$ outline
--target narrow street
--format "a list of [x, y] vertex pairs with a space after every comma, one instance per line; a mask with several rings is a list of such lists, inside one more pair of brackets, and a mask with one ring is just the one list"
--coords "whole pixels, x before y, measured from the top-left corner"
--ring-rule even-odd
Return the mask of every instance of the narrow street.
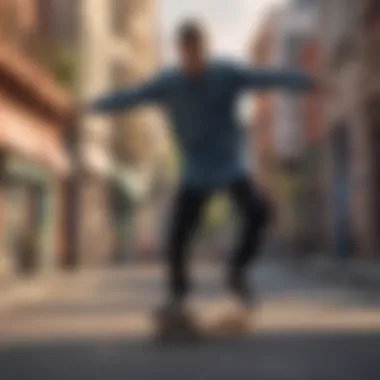
[[[380, 298], [373, 293], [356, 290], [347, 286], [327, 285], [303, 275], [293, 273], [275, 264], [263, 264], [253, 273], [260, 298], [260, 311], [256, 314], [255, 328], [251, 335], [228, 342], [210, 342], [200, 345], [160, 346], [152, 341], [151, 311], [162, 301], [163, 269], [157, 266], [144, 267], [136, 266], [125, 269], [102, 271], [89, 271], [60, 277], [51, 283], [52, 289], [44, 299], [0, 316], [0, 379], [12, 380], [141, 379], [256, 379], [335, 380], [380, 379], [379, 355], [380, 349]], [[204, 265], [195, 270], [194, 306], [199, 308], [201, 318], [211, 320], [219, 315], [225, 306], [220, 284], [222, 283], [221, 270]]]

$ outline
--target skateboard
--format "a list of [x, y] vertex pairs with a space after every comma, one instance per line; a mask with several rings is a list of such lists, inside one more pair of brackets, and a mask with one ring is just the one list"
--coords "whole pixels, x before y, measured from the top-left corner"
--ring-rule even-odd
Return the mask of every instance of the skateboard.
[[204, 331], [206, 335], [209, 339], [215, 339], [232, 338], [242, 336], [249, 334], [252, 330], [252, 312], [236, 312], [234, 313], [227, 314], [221, 318], [205, 326]]
[[203, 340], [202, 332], [200, 327], [193, 315], [191, 315], [186, 311], [182, 310], [182, 311], [173, 312], [163, 311], [156, 313], [154, 323], [155, 321], [155, 340], [160, 343], [197, 343]]
[[160, 313], [156, 315], [155, 320], [156, 342], [167, 344], [190, 343], [196, 344], [209, 341], [222, 340], [241, 337], [249, 334], [252, 330], [252, 314], [244, 312], [231, 313], [211, 322], [206, 323], [199, 320], [192, 314], [183, 311], [175, 313]]

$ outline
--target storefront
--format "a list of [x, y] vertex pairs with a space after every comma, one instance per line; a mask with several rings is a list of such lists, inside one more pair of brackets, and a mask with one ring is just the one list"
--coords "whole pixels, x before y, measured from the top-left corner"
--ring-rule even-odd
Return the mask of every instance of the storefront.
[[[54, 95], [44, 94], [38, 88], [37, 74], [44, 75], [34, 67], [29, 70], [30, 63], [23, 58], [11, 55], [3, 56], [0, 49], [0, 75], [2, 80], [0, 86], [0, 277], [12, 277], [16, 274], [23, 274], [50, 271], [56, 264], [62, 251], [63, 232], [62, 219], [62, 199], [61, 194], [63, 181], [69, 172], [69, 160], [63, 145], [62, 126], [70, 106], [56, 101]], [[11, 60], [16, 59], [17, 64]]]
[[57, 248], [54, 244], [56, 240], [54, 226], [53, 197], [55, 193], [54, 188], [54, 179], [49, 173], [39, 166], [11, 155], [4, 157], [3, 190], [3, 220], [2, 235], [3, 251], [8, 255], [13, 269], [18, 273], [34, 272], [38, 269], [44, 270], [51, 266]]

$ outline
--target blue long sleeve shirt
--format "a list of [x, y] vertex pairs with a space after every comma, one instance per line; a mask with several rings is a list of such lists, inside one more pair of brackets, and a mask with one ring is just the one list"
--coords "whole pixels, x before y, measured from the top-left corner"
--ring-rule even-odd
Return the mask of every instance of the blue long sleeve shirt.
[[173, 130], [183, 157], [183, 166], [181, 172], [181, 179], [183, 184], [201, 189], [214, 189], [226, 187], [236, 179], [245, 174], [245, 165], [243, 157], [243, 131], [235, 117], [235, 107], [238, 97], [245, 91], [261, 91], [273, 89], [306, 90], [311, 89], [313, 82], [311, 78], [299, 71], [283, 70], [269, 70], [246, 67], [230, 62], [215, 61], [209, 63], [201, 75], [191, 76], [186, 74], [179, 68], [167, 70], [159, 74], [144, 85], [119, 91], [105, 96], [94, 102], [91, 106], [92, 111], [98, 113], [109, 113], [125, 110], [135, 106], [152, 104], [163, 106], [172, 124]]

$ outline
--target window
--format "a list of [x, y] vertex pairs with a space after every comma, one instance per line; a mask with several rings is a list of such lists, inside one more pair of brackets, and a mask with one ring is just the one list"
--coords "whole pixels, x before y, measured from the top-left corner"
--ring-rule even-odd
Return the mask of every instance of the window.
[[1, 11], [2, 12], [0, 21], [1, 31], [2, 37], [8, 41], [15, 43], [17, 42], [20, 34], [20, 22], [18, 2], [13, 0], [9, 0], [0, 5], [2, 6]]
[[38, 33], [40, 36], [49, 35], [51, 29], [52, 19], [52, 4], [51, 0], [38, 0], [36, 1], [36, 5], [37, 23]]
[[124, 0], [111, 0], [111, 27], [114, 34], [120, 37], [123, 37], [126, 33], [126, 21], [127, 19], [126, 14], [127, 10], [126, 5], [127, 2]]

